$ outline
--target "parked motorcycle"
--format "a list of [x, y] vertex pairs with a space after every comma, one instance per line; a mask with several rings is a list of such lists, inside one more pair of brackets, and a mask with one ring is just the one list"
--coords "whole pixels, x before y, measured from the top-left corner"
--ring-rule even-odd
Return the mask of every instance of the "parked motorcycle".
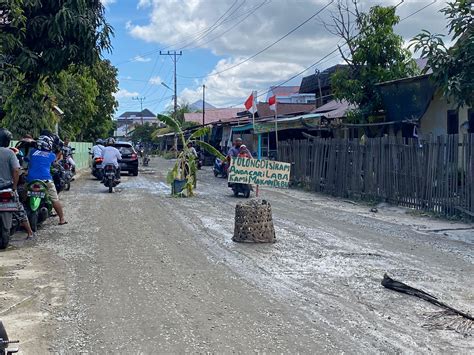
[[234, 194], [235, 197], [238, 197], [240, 193], [241, 194], [246, 198], [249, 198], [252, 190], [252, 188], [250, 184], [234, 183], [229, 183], [228, 185], [232, 190]]
[[197, 169], [200, 170], [201, 170], [202, 167], [204, 163], [204, 154], [200, 151], [199, 153], [198, 151], [197, 164]]
[[70, 188], [70, 184], [72, 180], [72, 176], [66, 171], [62, 165], [58, 163], [54, 163], [52, 166], [51, 171], [52, 177], [58, 194], [64, 190], [68, 191]]
[[17, 198], [15, 192], [10, 188], [5, 189], [1, 189], [0, 192], [0, 249], [5, 249], [9, 246], [10, 236], [12, 235], [17, 231], [20, 225], [20, 222], [14, 212], [18, 211], [18, 207]]
[[2, 322], [0, 320], [0, 355], [8, 355], [16, 353], [18, 353], [19, 349], [17, 348], [12, 348], [8, 347], [12, 344], [16, 344], [20, 342], [17, 340], [9, 340], [7, 333], [4, 326]]
[[143, 166], [148, 166], [150, 161], [150, 160], [149, 156], [145, 153], [145, 156], [144, 154], [142, 162]]
[[228, 174], [228, 163], [225, 161], [220, 160], [222, 159], [216, 158], [214, 164], [213, 170], [215, 178], [216, 176], [217, 178], [220, 174], [222, 178], [227, 178]]
[[117, 177], [117, 168], [112, 164], [107, 164], [104, 168], [103, 184], [108, 188], [109, 193], [112, 193], [114, 188], [120, 183], [120, 181]]
[[34, 180], [27, 185], [27, 204], [26, 209], [31, 228], [35, 232], [37, 231], [38, 225], [45, 221], [51, 214], [53, 208], [52, 201], [47, 193], [48, 189], [46, 183], [40, 180]]

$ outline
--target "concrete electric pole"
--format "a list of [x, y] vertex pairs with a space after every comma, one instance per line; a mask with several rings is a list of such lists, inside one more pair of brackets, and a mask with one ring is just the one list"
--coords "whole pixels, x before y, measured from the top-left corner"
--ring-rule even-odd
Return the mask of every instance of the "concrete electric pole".
[[174, 65], [174, 118], [177, 119], [177, 109], [178, 105], [177, 100], [177, 58], [178, 56], [182, 56], [182, 51], [179, 51], [179, 54], [175, 49], [174, 51], [170, 51], [164, 52], [160, 51], [160, 55], [166, 55], [171, 57], [173, 61]]

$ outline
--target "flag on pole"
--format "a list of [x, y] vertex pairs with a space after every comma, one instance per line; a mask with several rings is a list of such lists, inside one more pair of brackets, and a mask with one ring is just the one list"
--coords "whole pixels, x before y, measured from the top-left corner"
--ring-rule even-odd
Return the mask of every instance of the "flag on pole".
[[256, 104], [255, 106], [255, 101], [256, 97], [255, 92], [252, 92], [252, 93], [245, 102], [244, 104], [246, 109], [247, 110], [253, 114], [257, 111]]
[[268, 101], [269, 107], [271, 110], [276, 111], [277, 102], [276, 99], [276, 95], [272, 95], [274, 96], [270, 97]]

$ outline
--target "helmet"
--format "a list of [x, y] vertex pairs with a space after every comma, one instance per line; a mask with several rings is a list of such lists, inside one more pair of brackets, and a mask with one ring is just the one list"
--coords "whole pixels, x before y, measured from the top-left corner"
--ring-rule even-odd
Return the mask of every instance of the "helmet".
[[114, 138], [111, 137], [107, 139], [106, 144], [106, 145], [111, 146], [115, 144], [116, 142]]
[[95, 143], [99, 145], [100, 144], [101, 146], [104, 142], [104, 140], [102, 139], [97, 139]]
[[4, 128], [0, 128], [0, 147], [7, 147], [9, 146], [12, 139], [12, 133], [8, 130]]
[[52, 151], [54, 142], [52, 138], [51, 137], [46, 135], [43, 135], [39, 137], [37, 141], [37, 145], [38, 149], [46, 151]]

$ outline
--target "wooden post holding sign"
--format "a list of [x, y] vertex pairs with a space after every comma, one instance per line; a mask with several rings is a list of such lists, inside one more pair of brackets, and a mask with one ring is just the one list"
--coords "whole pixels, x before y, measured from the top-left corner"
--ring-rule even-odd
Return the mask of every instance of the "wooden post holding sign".
[[288, 188], [289, 186], [290, 172], [291, 164], [282, 162], [268, 160], [234, 157], [232, 160], [228, 176], [228, 182], [233, 183], [254, 184], [258, 186], [264, 186], [280, 188]]

